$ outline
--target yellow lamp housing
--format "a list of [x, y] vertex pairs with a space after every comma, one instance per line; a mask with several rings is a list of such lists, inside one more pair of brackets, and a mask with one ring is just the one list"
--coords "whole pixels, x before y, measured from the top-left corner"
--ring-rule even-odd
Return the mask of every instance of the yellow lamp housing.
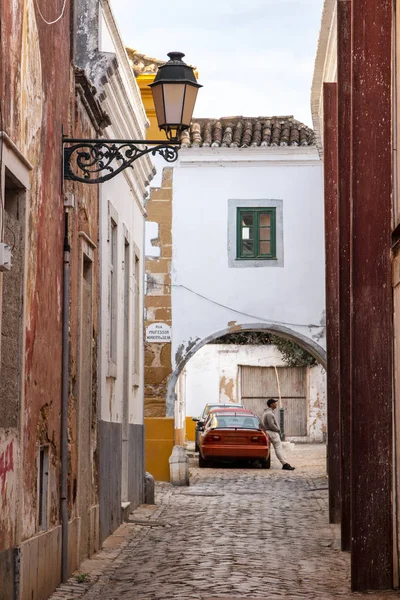
[[153, 83], [148, 86], [152, 89], [153, 97], [159, 129], [164, 130], [168, 139], [175, 142], [179, 141], [180, 133], [190, 127], [198, 90], [202, 86], [197, 83], [193, 68], [182, 61], [184, 54], [180, 52], [171, 52], [167, 55], [171, 58], [167, 63], [160, 67]]

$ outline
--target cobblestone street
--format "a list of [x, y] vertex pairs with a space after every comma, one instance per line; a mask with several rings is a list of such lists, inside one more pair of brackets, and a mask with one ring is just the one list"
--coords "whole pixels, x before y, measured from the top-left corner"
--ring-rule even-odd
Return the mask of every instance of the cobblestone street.
[[[278, 598], [327, 600], [334, 598], [365, 597], [360, 594], [351, 595], [349, 585], [349, 554], [340, 551], [339, 527], [328, 525], [327, 508], [327, 480], [325, 474], [325, 445], [296, 445], [287, 458], [297, 467], [294, 472], [282, 471], [273, 455], [271, 471], [252, 468], [221, 468], [205, 469], [191, 468], [191, 484], [189, 488], [173, 488], [168, 484], [158, 484], [157, 489], [157, 507], [143, 506], [130, 515], [131, 522], [124, 525], [108, 540], [103, 551], [81, 566], [81, 576], [75, 576], [52, 596], [53, 600], [80, 598], [87, 600], [197, 600]], [[399, 598], [399, 593], [391, 591], [366, 595], [370, 599]]]

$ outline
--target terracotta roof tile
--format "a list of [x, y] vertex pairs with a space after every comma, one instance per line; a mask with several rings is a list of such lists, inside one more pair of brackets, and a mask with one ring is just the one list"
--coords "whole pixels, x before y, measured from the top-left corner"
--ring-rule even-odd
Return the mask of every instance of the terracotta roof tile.
[[242, 117], [226, 117], [219, 119], [195, 119], [188, 131], [182, 132], [181, 141], [183, 147], [237, 147], [241, 148], [252, 147], [278, 147], [315, 146], [315, 138], [313, 130], [291, 116], [246, 118]]

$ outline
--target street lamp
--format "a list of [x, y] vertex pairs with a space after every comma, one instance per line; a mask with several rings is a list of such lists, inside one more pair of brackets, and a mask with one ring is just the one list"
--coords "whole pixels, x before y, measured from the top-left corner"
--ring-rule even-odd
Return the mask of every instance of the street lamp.
[[150, 85], [152, 91], [159, 128], [165, 131], [168, 140], [122, 140], [100, 139], [83, 139], [63, 138], [64, 180], [70, 180], [92, 184], [102, 183], [112, 178], [131, 165], [134, 161], [148, 153], [159, 154], [168, 162], [177, 161], [181, 132], [189, 128], [198, 91], [201, 86], [196, 80], [193, 68], [182, 61], [184, 54], [179, 52], [169, 52], [170, 60], [159, 68], [154, 82]]
[[189, 128], [191, 121], [198, 91], [201, 86], [197, 82], [192, 68], [182, 61], [184, 54], [179, 52], [171, 52], [167, 55], [171, 58], [168, 62], [159, 68], [154, 81], [149, 87], [151, 87], [154, 101], [159, 128], [164, 130], [168, 139], [177, 143], [181, 132]]

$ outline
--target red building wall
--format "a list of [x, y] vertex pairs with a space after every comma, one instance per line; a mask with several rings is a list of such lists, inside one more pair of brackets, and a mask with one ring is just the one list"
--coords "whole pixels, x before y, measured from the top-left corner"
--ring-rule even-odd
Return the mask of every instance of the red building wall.
[[[72, 2], [68, 0], [61, 17], [62, 3], [42, 0], [37, 4], [28, 0], [24, 3], [6, 2], [0, 4], [1, 37], [0, 58], [0, 128], [5, 152], [18, 157], [26, 167], [29, 184], [24, 196], [26, 219], [21, 221], [24, 238], [24, 251], [20, 275], [22, 311], [10, 326], [9, 292], [12, 272], [0, 275], [0, 329], [2, 336], [0, 368], [5, 372], [7, 352], [14, 353], [21, 370], [15, 376], [19, 386], [17, 390], [0, 387], [0, 462], [0, 599], [13, 597], [15, 577], [14, 567], [16, 555], [21, 562], [19, 592], [21, 598], [46, 598], [61, 580], [60, 478], [60, 426], [62, 369], [62, 311], [64, 216], [62, 170], [62, 134], [95, 138], [96, 130], [75, 90], [74, 72], [71, 61], [71, 42]], [[70, 569], [96, 548], [97, 510], [96, 466], [97, 314], [98, 261], [96, 251], [98, 243], [98, 186], [74, 186], [70, 183], [65, 189], [73, 191], [77, 201], [70, 217], [71, 269], [70, 337], [69, 484], [68, 492], [70, 525], [69, 543]], [[82, 241], [86, 237], [93, 242], [93, 263], [86, 298], [90, 305], [91, 322], [86, 324], [86, 334], [90, 337], [89, 354], [79, 354], [80, 333], [82, 326]], [[47, 507], [47, 522], [40, 528], [38, 470], [39, 450], [41, 446], [48, 448], [49, 457]], [[76, 387], [84, 360], [86, 372], [92, 373], [89, 398]], [[77, 425], [84, 412], [86, 416], [88, 440]], [[82, 544], [78, 535], [78, 518], [84, 515]], [[19, 326], [21, 330], [21, 341], [10, 347], [9, 341], [18, 338]], [[0, 208], [0, 220], [9, 217]], [[80, 500], [79, 489], [88, 493]]]

